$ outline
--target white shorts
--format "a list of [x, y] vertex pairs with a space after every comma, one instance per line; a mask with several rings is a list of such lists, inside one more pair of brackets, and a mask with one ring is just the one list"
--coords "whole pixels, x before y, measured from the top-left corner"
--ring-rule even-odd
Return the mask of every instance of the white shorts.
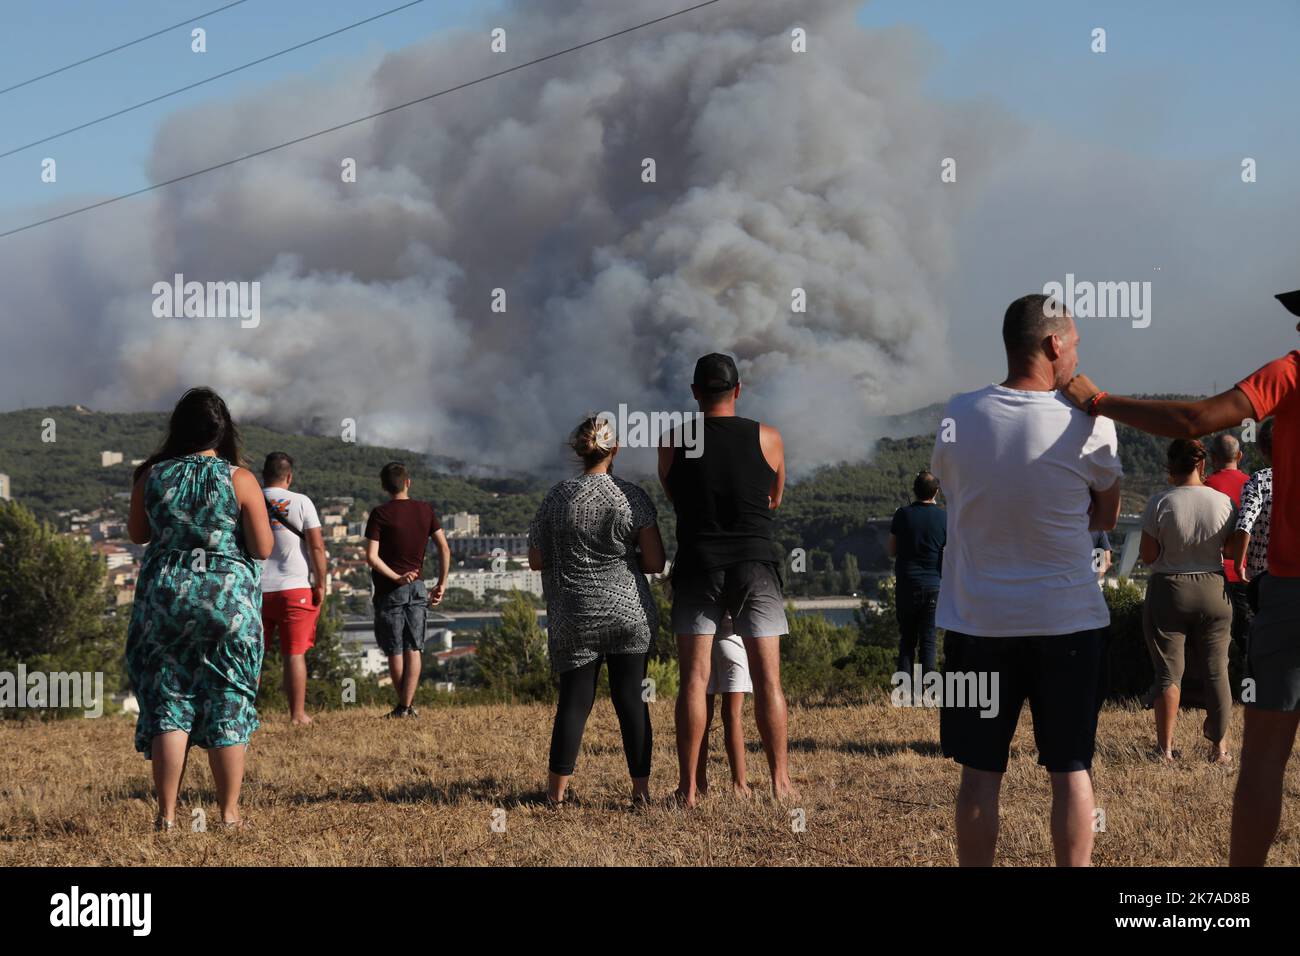
[[732, 693], [752, 693], [753, 687], [750, 675], [747, 655], [742, 639], [734, 633], [730, 616], [723, 617], [713, 641], [710, 679], [707, 688], [707, 694]]

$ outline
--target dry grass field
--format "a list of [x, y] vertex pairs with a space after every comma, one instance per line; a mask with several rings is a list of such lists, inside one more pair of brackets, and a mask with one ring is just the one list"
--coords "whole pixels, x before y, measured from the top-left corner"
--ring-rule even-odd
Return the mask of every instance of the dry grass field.
[[[0, 722], [0, 865], [692, 865], [749, 866], [802, 865], [948, 866], [955, 862], [950, 814], [959, 770], [937, 752], [937, 713], [888, 706], [791, 708], [791, 771], [802, 798], [789, 806], [731, 796], [719, 725], [713, 728], [712, 791], [696, 811], [680, 811], [667, 801], [675, 783], [671, 700], [651, 705], [655, 728], [654, 807], [631, 811], [616, 723], [607, 699], [592, 714], [574, 782], [575, 804], [554, 812], [541, 803], [551, 715], [543, 705], [426, 708], [417, 720], [381, 721], [379, 709], [324, 713], [307, 729], [292, 728], [283, 714], [267, 714], [251, 748], [243, 804], [248, 830], [191, 832], [186, 826], [195, 807], [216, 818], [211, 779], [203, 754], [194, 752], [175, 833], [154, 834], [149, 766], [131, 747], [132, 721], [124, 717], [39, 723]], [[1182, 763], [1166, 767], [1144, 757], [1153, 733], [1150, 712], [1108, 707], [1102, 714], [1095, 778], [1106, 827], [1098, 837], [1095, 862], [1106, 865], [1221, 864], [1226, 857], [1234, 769], [1214, 768], [1199, 758], [1200, 711], [1185, 711], [1179, 726]], [[1037, 765], [1026, 712], [1004, 787], [999, 862], [1016, 865], [1050, 865], [1047, 777]], [[1271, 861], [1276, 864], [1300, 863], [1296, 802], [1300, 771], [1293, 762], [1288, 778], [1288, 810]], [[768, 779], [749, 706], [750, 780], [758, 794]], [[1236, 711], [1230, 747], [1239, 750], [1241, 713]], [[802, 809], [807, 829], [795, 833], [790, 814]]]

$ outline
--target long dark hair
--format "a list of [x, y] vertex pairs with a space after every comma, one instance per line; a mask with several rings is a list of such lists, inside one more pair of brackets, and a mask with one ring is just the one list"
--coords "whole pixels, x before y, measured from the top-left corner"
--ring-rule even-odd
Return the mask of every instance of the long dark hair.
[[212, 388], [196, 387], [187, 390], [177, 403], [170, 417], [167, 435], [157, 451], [136, 468], [132, 479], [137, 481], [158, 462], [211, 450], [233, 466], [246, 466], [242, 450], [240, 433], [224, 400]]

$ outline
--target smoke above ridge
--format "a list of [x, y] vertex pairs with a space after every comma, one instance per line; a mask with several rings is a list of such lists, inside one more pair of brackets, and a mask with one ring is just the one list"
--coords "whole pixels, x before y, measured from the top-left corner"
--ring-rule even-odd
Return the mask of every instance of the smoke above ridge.
[[[745, 386], [740, 412], [781, 427], [794, 473], [821, 462], [863, 459], [883, 429], [875, 419], [947, 396], [952, 375], [940, 281], [949, 269], [955, 219], [978, 193], [981, 168], [1016, 130], [993, 108], [937, 104], [923, 93], [927, 52], [908, 31], [865, 31], [854, 22], [858, 0], [725, 2], [166, 189], [7, 240], [0, 275], [14, 313], [44, 316], [31, 327], [39, 360], [13, 375], [66, 382], [68, 392], [104, 408], [167, 408], [188, 385], [209, 384], [223, 393], [239, 417], [297, 429], [309, 422], [327, 432], [354, 418], [361, 442], [403, 446], [516, 470], [546, 469], [562, 457], [561, 441], [584, 413], [597, 409], [688, 410], [693, 361], [710, 350], [735, 354]], [[165, 121], [154, 143], [148, 175], [155, 182], [463, 82], [679, 9], [683, 0], [528, 0], [474, 30], [440, 33], [394, 53], [269, 86], [253, 95], [178, 111]], [[153, 285], [180, 273], [189, 281], [260, 281], [261, 321], [254, 329], [230, 319], [156, 319]], [[943, 158], [958, 158], [960, 187], [938, 179]], [[507, 29], [508, 53], [489, 53], [488, 29]], [[808, 53], [791, 52], [794, 27], [808, 31]], [[807, 290], [807, 313], [791, 313], [794, 288]], [[343, 158], [357, 160], [357, 182], [339, 177]], [[658, 182], [640, 180], [645, 157], [655, 159]], [[490, 309], [496, 288], [506, 290], [506, 312]]]

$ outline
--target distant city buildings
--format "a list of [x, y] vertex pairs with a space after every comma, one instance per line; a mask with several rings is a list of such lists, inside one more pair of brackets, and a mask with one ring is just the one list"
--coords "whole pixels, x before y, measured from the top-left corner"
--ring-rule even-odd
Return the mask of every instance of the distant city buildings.
[[528, 537], [526, 533], [497, 533], [493, 534], [456, 534], [447, 536], [448, 544], [453, 556], [457, 558], [493, 557], [526, 558], [528, 551]]
[[488, 591], [526, 591], [539, 597], [543, 596], [541, 572], [530, 570], [515, 570], [493, 571], [479, 569], [471, 571], [453, 571], [448, 574], [447, 587], [463, 589], [470, 592], [478, 602], [484, 600]]
[[449, 538], [453, 535], [478, 535], [480, 531], [480, 515], [464, 512], [458, 512], [444, 517], [442, 524], [444, 531]]

